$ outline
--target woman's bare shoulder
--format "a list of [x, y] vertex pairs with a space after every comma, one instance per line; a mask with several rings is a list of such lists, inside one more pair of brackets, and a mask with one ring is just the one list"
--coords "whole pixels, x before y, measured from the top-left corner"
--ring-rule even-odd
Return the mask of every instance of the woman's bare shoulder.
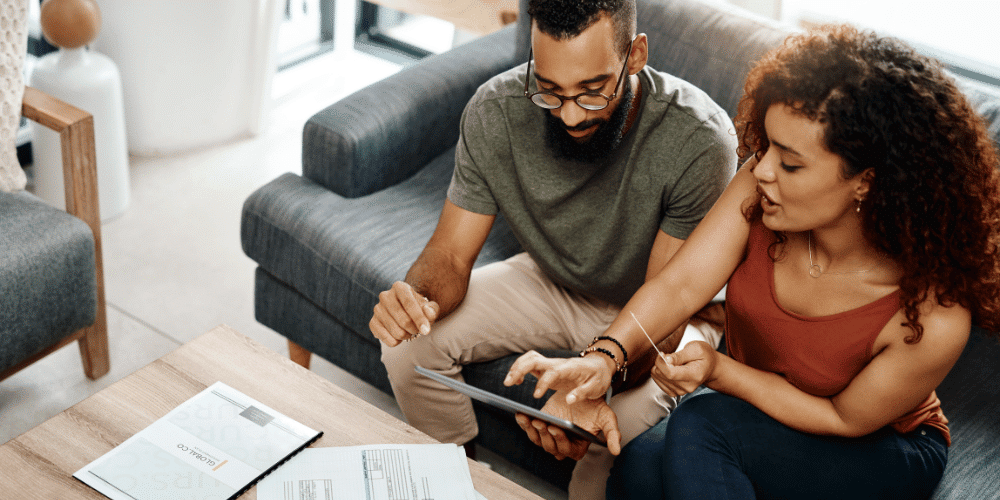
[[876, 343], [881, 345], [881, 349], [889, 348], [908, 351], [908, 356], [915, 356], [914, 362], [925, 362], [930, 364], [953, 363], [960, 355], [968, 339], [972, 324], [972, 315], [970, 310], [958, 304], [943, 305], [938, 303], [936, 297], [930, 294], [919, 306], [919, 322], [922, 327], [922, 334], [917, 338], [914, 330], [909, 324], [902, 309], [889, 321]]

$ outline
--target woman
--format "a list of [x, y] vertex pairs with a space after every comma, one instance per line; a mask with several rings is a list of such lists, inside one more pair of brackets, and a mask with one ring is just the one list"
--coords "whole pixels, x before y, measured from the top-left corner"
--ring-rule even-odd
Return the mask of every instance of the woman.
[[[666, 498], [923, 498], [929, 496], [943, 473], [950, 439], [946, 418], [934, 391], [963, 351], [972, 322], [992, 331], [1000, 330], [1000, 196], [997, 153], [981, 121], [939, 66], [898, 41], [840, 26], [794, 36], [764, 57], [750, 73], [736, 119], [742, 157], [751, 157], [710, 212], [663, 271], [635, 294], [621, 316], [583, 357], [554, 361], [529, 352], [512, 367], [507, 384], [519, 383], [529, 371], [539, 377], [536, 395], [551, 387], [568, 392], [567, 402], [603, 397], [622, 360], [649, 348], [641, 324], [656, 343], [704, 304], [727, 282], [727, 358], [700, 341], [658, 360], [651, 376], [671, 397], [690, 393], [701, 385], [713, 390], [688, 397], [668, 420], [663, 441], [655, 444], [664, 465], [657, 471], [616, 470], [608, 496], [634, 499], [662, 486]], [[638, 438], [635, 447], [649, 449], [649, 439]]]

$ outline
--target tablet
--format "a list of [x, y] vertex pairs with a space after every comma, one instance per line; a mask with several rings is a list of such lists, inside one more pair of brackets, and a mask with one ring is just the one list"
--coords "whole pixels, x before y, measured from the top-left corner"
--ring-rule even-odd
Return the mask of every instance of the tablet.
[[522, 413], [532, 418], [542, 420], [548, 423], [559, 427], [571, 435], [580, 438], [602, 445], [607, 446], [603, 439], [589, 432], [570, 421], [553, 416], [526, 405], [453, 379], [421, 367], [417, 366], [416, 371], [476, 400], [513, 413]]

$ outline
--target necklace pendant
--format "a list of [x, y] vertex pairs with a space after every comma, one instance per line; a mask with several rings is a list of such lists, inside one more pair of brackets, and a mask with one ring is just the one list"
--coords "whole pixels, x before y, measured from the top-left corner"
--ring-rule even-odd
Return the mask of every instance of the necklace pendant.
[[813, 278], [819, 278], [822, 274], [822, 270], [819, 265], [815, 264], [811, 264], [809, 268], [808, 274]]

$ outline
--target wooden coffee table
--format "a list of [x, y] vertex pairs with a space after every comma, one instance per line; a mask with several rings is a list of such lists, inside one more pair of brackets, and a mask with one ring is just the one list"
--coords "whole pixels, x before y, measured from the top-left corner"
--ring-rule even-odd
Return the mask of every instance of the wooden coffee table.
[[[324, 435], [313, 447], [401, 443], [437, 443], [433, 439], [280, 355], [260, 345], [228, 327], [220, 326], [190, 342], [52, 418], [0, 447], [0, 496], [22, 499], [102, 499], [106, 498], [72, 477], [73, 473], [118, 445], [212, 383], [221, 381], [309, 427], [324, 431]], [[536, 495], [474, 461], [469, 461], [475, 489], [490, 499], [540, 499]], [[239, 498], [256, 499], [256, 487]]]

